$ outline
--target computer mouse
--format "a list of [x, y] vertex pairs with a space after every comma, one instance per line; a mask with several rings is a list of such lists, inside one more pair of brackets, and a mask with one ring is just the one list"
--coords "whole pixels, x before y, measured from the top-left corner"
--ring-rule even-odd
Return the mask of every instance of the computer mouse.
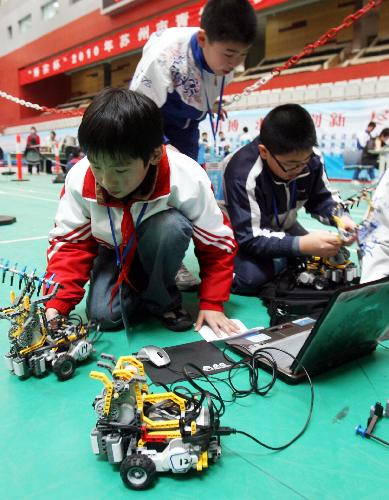
[[158, 346], [152, 345], [147, 345], [142, 348], [138, 351], [137, 356], [140, 359], [144, 359], [150, 361], [154, 366], [160, 367], [167, 366], [170, 362], [170, 358], [166, 351]]

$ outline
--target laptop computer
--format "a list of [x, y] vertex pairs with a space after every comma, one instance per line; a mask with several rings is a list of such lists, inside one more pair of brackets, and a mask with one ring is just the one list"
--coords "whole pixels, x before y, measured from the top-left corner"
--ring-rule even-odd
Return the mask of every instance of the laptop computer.
[[[281, 349], [293, 355], [296, 359], [291, 358], [288, 354], [272, 349], [268, 351], [273, 357], [277, 364], [277, 372], [282, 379], [290, 383], [297, 383], [305, 378], [305, 374], [302, 365], [312, 375], [322, 372], [373, 351], [377, 345], [377, 339], [384, 335], [389, 327], [389, 277], [376, 281], [341, 289], [332, 296], [326, 308], [317, 320], [308, 317], [260, 330], [247, 336], [225, 341], [233, 349], [246, 356], [260, 348], [276, 348]], [[270, 370], [270, 363], [265, 360], [258, 360], [258, 364]]]

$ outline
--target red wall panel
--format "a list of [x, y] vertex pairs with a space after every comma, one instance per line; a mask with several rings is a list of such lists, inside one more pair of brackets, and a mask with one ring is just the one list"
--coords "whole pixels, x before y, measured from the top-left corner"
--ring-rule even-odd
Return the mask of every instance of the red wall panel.
[[[186, 4], [180, 0], [160, 0], [152, 5], [148, 2], [137, 5], [127, 11], [113, 17], [101, 15], [99, 9], [80, 18], [65, 26], [60, 28], [9, 54], [0, 58], [0, 90], [20, 98], [42, 105], [53, 106], [66, 100], [67, 96], [63, 97], [66, 86], [65, 79], [49, 78], [45, 84], [39, 83], [42, 87], [37, 85], [26, 89], [19, 86], [18, 77], [18, 70], [34, 62], [46, 58], [70, 48], [87, 42], [110, 32], [118, 30], [124, 26], [128, 26], [148, 17], [152, 17], [159, 12], [182, 6]], [[19, 120], [27, 115], [33, 117], [41, 114], [29, 108], [25, 108], [0, 98], [0, 130], [6, 126], [17, 124]], [[194, 4], [193, 0], [187, 4]]]
[[[104, 16], [97, 10], [63, 27], [52, 32], [0, 59], [0, 89], [10, 94], [38, 104], [53, 107], [62, 102], [66, 101], [70, 93], [68, 76], [64, 74], [51, 77], [36, 83], [20, 87], [18, 79], [18, 70], [34, 63], [101, 37], [106, 34], [115, 32], [172, 9], [183, 8], [201, 3], [197, 1], [189, 1], [185, 3], [179, 0], [161, 0], [157, 2], [148, 2], [142, 3], [114, 17]], [[287, 87], [291, 86], [341, 80], [386, 74], [389, 74], [389, 62], [381, 62], [343, 68], [335, 68], [318, 72], [308, 72], [276, 77], [263, 88]], [[25, 108], [4, 99], [0, 98], [0, 129], [18, 123], [26, 123], [27, 119], [42, 121], [39, 117], [40, 113], [29, 108]], [[262, 2], [251, 0], [257, 10], [285, 2], [285, 0], [262, 0]], [[250, 81], [230, 85], [227, 89], [227, 93], [235, 93], [250, 85]]]

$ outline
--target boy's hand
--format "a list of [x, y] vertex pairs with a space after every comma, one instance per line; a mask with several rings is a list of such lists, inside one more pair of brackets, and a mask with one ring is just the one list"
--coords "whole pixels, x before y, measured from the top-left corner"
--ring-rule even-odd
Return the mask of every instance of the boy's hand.
[[224, 121], [227, 119], [228, 119], [228, 115], [227, 111], [223, 108], [221, 110], [220, 118], [223, 122]]
[[59, 315], [59, 311], [53, 308], [48, 308], [46, 311], [46, 317], [47, 321], [51, 321], [54, 318]]
[[353, 232], [356, 230], [357, 226], [356, 224], [348, 215], [344, 214], [340, 219], [342, 226], [342, 228], [349, 232]]
[[222, 330], [227, 333], [238, 333], [239, 329], [238, 325], [228, 318], [227, 318], [223, 312], [211, 310], [200, 310], [197, 319], [195, 326], [195, 330], [197, 331], [204, 325], [205, 321], [211, 329], [212, 329], [214, 333], [218, 334], [220, 330]]
[[60, 326], [60, 322], [61, 324], [62, 317], [59, 312], [59, 311], [53, 308], [48, 308], [46, 311], [46, 318], [51, 329], [54, 330], [58, 329]]
[[300, 251], [305, 255], [322, 257], [335, 256], [338, 252], [340, 248], [343, 244], [339, 238], [338, 234], [327, 231], [322, 230], [312, 233], [300, 237], [299, 242]]
[[340, 231], [339, 231], [342, 242], [343, 245], [348, 246], [355, 242], [357, 238], [357, 225], [348, 215], [344, 214], [339, 221], [339, 227]]
[[[220, 111], [220, 119], [221, 121], [225, 121], [228, 117], [228, 114], [226, 110], [222, 107]], [[212, 113], [215, 114], [219, 113], [218, 112], [218, 109], [219, 105], [217, 101], [212, 108]]]

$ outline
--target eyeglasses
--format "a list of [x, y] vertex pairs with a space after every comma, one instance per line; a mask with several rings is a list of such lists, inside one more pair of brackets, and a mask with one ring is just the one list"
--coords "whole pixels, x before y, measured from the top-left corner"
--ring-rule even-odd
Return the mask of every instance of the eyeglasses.
[[293, 167], [289, 166], [289, 168], [285, 167], [269, 149], [267, 149], [270, 154], [284, 173], [288, 173], [292, 172], [306, 168], [309, 163], [315, 154], [312, 152], [307, 159], [302, 161], [298, 163], [294, 166]]

